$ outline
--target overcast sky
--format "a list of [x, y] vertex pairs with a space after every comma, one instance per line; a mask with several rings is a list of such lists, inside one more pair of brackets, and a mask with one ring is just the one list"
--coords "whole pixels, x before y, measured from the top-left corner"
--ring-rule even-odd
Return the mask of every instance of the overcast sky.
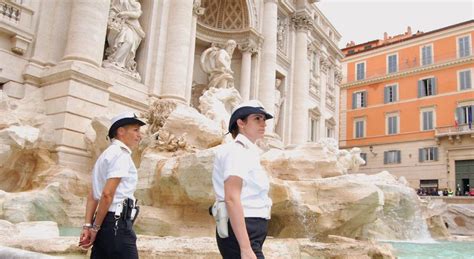
[[377, 39], [383, 39], [384, 32], [388, 32], [389, 37], [406, 32], [407, 26], [411, 26], [412, 32], [421, 31], [426, 32], [469, 20], [474, 19], [474, 0], [321, 0], [316, 4], [323, 13], [342, 36], [339, 47], [344, 48], [347, 42], [352, 40], [357, 44], [363, 43]]

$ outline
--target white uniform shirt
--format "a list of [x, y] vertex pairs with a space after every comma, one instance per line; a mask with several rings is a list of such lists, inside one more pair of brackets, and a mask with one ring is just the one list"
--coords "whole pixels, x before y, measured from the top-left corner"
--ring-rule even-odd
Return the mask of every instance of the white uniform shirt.
[[137, 170], [131, 157], [131, 150], [122, 142], [116, 139], [114, 139], [112, 143], [99, 157], [94, 166], [92, 174], [92, 185], [93, 195], [95, 200], [100, 200], [107, 179], [114, 178], [121, 178], [120, 184], [117, 187], [112, 204], [107, 211], [115, 211], [117, 204], [122, 202], [126, 198], [134, 199], [134, 194], [137, 184]]
[[267, 175], [260, 163], [260, 149], [242, 134], [238, 134], [233, 142], [223, 145], [216, 151], [216, 155], [214, 163], [212, 178], [215, 195], [217, 201], [225, 201], [224, 186], [224, 182], [231, 176], [239, 176], [243, 181], [241, 196], [241, 202], [243, 207], [244, 217], [251, 217], [270, 218], [270, 211], [272, 202], [268, 195], [269, 189], [269, 180]]

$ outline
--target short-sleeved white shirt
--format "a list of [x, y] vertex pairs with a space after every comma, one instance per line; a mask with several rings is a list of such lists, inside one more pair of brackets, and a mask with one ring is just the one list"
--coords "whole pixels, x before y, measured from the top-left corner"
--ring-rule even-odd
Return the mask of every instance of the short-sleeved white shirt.
[[269, 218], [272, 201], [268, 196], [269, 188], [269, 180], [266, 172], [262, 167], [260, 163], [260, 149], [246, 137], [242, 134], [238, 134], [234, 141], [224, 145], [217, 149], [214, 164], [212, 178], [215, 195], [217, 201], [225, 201], [224, 182], [231, 176], [239, 176], [243, 181], [241, 196], [241, 201], [245, 217], [252, 217]]
[[111, 145], [101, 154], [96, 162], [92, 172], [92, 185], [93, 195], [95, 200], [100, 200], [107, 179], [114, 178], [122, 178], [116, 190], [113, 201], [108, 211], [115, 211], [116, 206], [126, 198], [134, 199], [134, 193], [136, 189], [138, 177], [137, 176], [137, 170], [131, 157], [131, 150], [122, 142], [116, 139], [114, 139]]

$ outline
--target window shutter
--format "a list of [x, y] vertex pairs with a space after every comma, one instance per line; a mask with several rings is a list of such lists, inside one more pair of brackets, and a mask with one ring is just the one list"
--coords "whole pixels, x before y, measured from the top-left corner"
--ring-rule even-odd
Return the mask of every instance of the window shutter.
[[462, 90], [466, 89], [465, 71], [462, 71], [459, 75], [460, 85], [460, 89]]
[[394, 121], [393, 125], [394, 129], [393, 127], [393, 133], [397, 133], [398, 135], [398, 118], [400, 117], [393, 117], [393, 121]]
[[464, 49], [464, 38], [460, 38], [458, 39], [459, 51], [459, 57], [463, 57], [464, 55], [465, 50]]
[[428, 128], [428, 121], [427, 116], [428, 118], [428, 112], [424, 112], [422, 113], [423, 115], [423, 123], [422, 128], [423, 130], [427, 130]]
[[397, 155], [397, 163], [401, 163], [401, 151], [399, 150], [396, 151]]
[[389, 101], [389, 87], [385, 87], [384, 90], [384, 103], [388, 103]]
[[397, 91], [398, 93], [398, 86], [396, 85], [394, 85], [392, 89], [393, 93], [392, 92], [393, 96], [393, 100], [394, 102], [398, 100]]
[[433, 113], [431, 110], [430, 113], [429, 111], [427, 115], [428, 127], [430, 129], [434, 129], [433, 118]]
[[433, 148], [434, 161], [438, 161], [438, 148], [436, 147]]
[[432, 94], [435, 95], [437, 94], [437, 84], [436, 86], [437, 81], [435, 77], [434, 77], [430, 79], [431, 81], [432, 90]]
[[465, 124], [466, 122], [465, 118], [464, 109], [463, 107], [460, 107], [456, 108], [456, 110], [457, 120], [459, 125], [461, 124]]
[[465, 89], [470, 89], [472, 88], [471, 81], [471, 72], [470, 70], [465, 72], [466, 73], [465, 78], [465, 87], [466, 85]]
[[355, 109], [356, 107], [356, 93], [353, 93], [352, 96], [352, 108]]
[[418, 98], [422, 97], [423, 95], [423, 84], [422, 80], [419, 80], [418, 83]]
[[388, 161], [388, 151], [384, 151], [384, 164], [387, 164], [388, 163], [387, 159]]
[[368, 101], [368, 95], [367, 91], [363, 91], [365, 92], [362, 92], [363, 97], [362, 100], [363, 100], [362, 107], [367, 107]]
[[419, 162], [423, 162], [424, 160], [424, 150], [425, 149], [421, 148], [419, 150]]

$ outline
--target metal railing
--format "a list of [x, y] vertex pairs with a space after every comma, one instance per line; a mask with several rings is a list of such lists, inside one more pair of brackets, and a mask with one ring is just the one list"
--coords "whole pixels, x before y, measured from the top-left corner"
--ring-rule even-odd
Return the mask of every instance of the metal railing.
[[[382, 67], [376, 68], [370, 67], [370, 64], [366, 65], [366, 74], [364, 78], [357, 80], [355, 72], [347, 75], [342, 81], [346, 83], [350, 83], [372, 79], [389, 75], [395, 74], [412, 70], [419, 68], [427, 67], [440, 64], [446, 63], [452, 61], [464, 59], [474, 56], [472, 48], [470, 46], [469, 50], [466, 50], [467, 55], [460, 57], [458, 51], [454, 51], [448, 52], [438, 55], [431, 57], [431, 63], [427, 64], [422, 64], [420, 56], [410, 57], [406, 58], [402, 58], [398, 60], [398, 69], [394, 72], [388, 73], [387, 64], [383, 64]], [[352, 66], [356, 66], [353, 63]]]

